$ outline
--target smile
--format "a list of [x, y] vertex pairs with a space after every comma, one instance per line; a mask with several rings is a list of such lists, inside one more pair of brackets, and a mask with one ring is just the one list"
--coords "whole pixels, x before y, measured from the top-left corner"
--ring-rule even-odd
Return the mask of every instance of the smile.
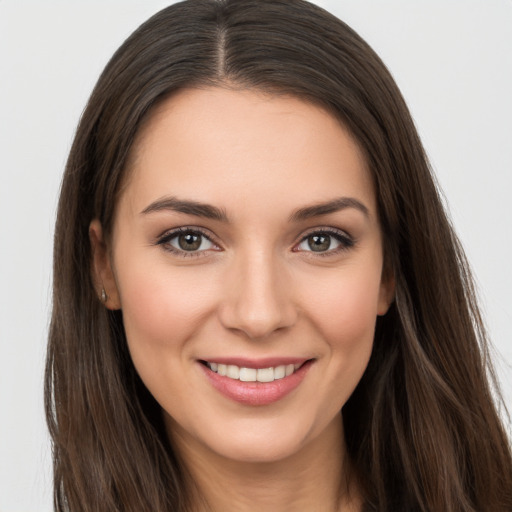
[[231, 364], [224, 364], [213, 362], [206, 362], [206, 366], [212, 371], [221, 376], [224, 376], [234, 380], [238, 380], [244, 382], [256, 382], [267, 383], [287, 377], [291, 375], [302, 366], [299, 364], [288, 364], [265, 368], [253, 368], [241, 367]]
[[306, 377], [316, 359], [290, 358], [270, 358], [263, 360], [254, 360], [230, 357], [225, 359], [209, 360], [199, 360], [199, 365], [211, 386], [227, 398], [247, 406], [260, 406], [269, 405], [282, 399], [296, 389]]

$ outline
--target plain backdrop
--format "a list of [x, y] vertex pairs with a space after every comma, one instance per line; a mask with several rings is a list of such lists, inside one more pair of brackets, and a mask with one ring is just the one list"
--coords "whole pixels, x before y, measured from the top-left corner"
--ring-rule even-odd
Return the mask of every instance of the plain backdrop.
[[[160, 0], [31, 0], [0, 0], [0, 512], [51, 511], [51, 453], [43, 413], [43, 376], [46, 336], [50, 306], [52, 234], [60, 180], [77, 121], [98, 75], [115, 49], [144, 19], [170, 3]], [[445, 195], [449, 211], [473, 267], [479, 287], [487, 323], [499, 355], [496, 359], [507, 403], [512, 406], [512, 345], [510, 337], [512, 276], [512, 0], [386, 0], [328, 0], [316, 2], [353, 26], [374, 48], [389, 67], [408, 102]]]

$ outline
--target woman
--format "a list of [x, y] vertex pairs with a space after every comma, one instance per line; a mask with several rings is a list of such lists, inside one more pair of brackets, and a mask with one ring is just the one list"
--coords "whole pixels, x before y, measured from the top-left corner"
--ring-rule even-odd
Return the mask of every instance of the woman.
[[102, 74], [84, 113], [69, 158], [61, 194], [55, 239], [54, 304], [47, 364], [47, 413], [54, 444], [55, 500], [57, 510], [312, 510], [443, 511], [512, 510], [512, 461], [507, 436], [498, 418], [489, 385], [485, 338], [465, 258], [443, 210], [424, 152], [400, 93], [379, 58], [351, 29], [324, 11], [303, 1], [216, 1], [192, 0], [166, 8], [144, 24], [122, 45]]

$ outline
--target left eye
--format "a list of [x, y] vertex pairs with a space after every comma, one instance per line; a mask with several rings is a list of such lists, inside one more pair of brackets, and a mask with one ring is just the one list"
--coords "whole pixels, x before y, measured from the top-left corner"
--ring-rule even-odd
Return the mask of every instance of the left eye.
[[191, 252], [198, 252], [214, 248], [215, 246], [212, 241], [207, 238], [206, 236], [199, 232], [193, 231], [185, 231], [174, 234], [172, 234], [160, 242], [169, 246], [178, 251]]
[[352, 245], [351, 241], [346, 237], [336, 234], [323, 233], [312, 233], [303, 239], [297, 246], [297, 250], [304, 251], [322, 253], [333, 251], [341, 248], [347, 248]]

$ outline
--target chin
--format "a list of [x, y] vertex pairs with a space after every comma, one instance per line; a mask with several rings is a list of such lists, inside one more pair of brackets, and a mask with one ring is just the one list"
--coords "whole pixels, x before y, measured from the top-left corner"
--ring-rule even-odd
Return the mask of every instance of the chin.
[[275, 463], [289, 458], [300, 453], [305, 448], [306, 440], [282, 434], [273, 439], [263, 436], [244, 436], [243, 440], [237, 437], [230, 439], [229, 444], [223, 443], [216, 446], [212, 446], [209, 448], [215, 450], [217, 454], [227, 459], [241, 463], [251, 463], [256, 464]]
[[310, 421], [301, 421], [287, 417], [282, 417], [263, 420], [254, 418], [242, 420], [235, 422], [228, 428], [221, 426], [216, 430], [210, 429], [200, 441], [205, 446], [212, 452], [223, 458], [238, 462], [253, 463], [274, 463], [298, 456], [302, 453], [306, 453], [311, 445], [320, 440], [327, 429], [316, 426]]

